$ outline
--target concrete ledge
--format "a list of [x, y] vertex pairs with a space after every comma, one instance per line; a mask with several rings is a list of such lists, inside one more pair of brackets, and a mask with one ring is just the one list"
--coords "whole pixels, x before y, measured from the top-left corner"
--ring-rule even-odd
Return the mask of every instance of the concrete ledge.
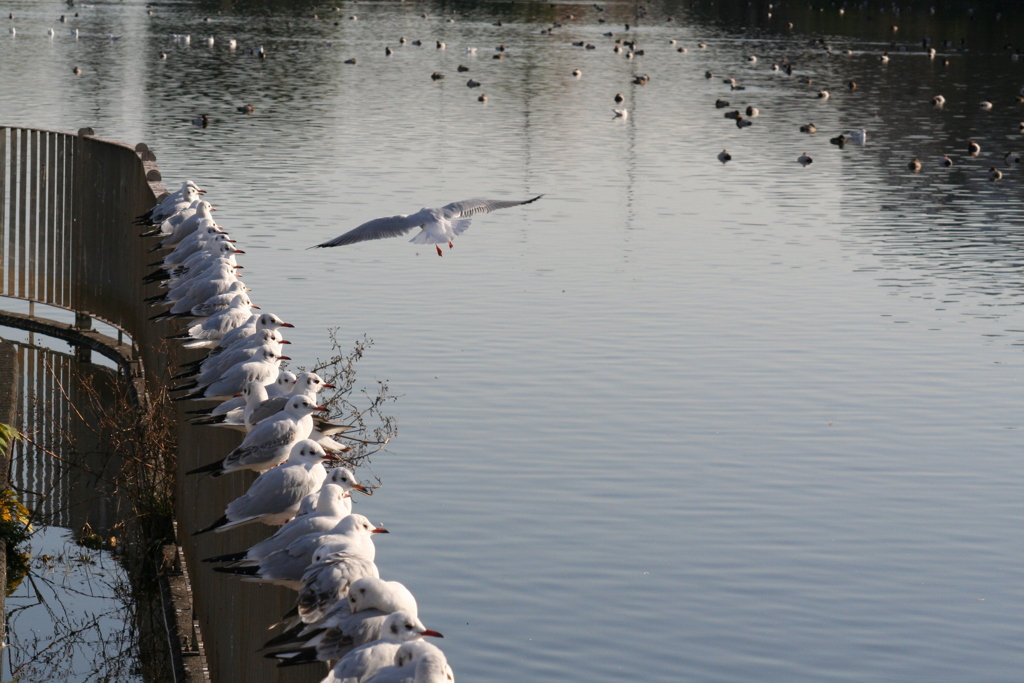
[[[175, 683], [208, 683], [210, 679], [204, 647], [194, 612], [191, 587], [186, 564], [180, 546], [174, 544], [161, 547], [159, 583], [164, 618]], [[177, 535], [177, 523], [174, 531]]]

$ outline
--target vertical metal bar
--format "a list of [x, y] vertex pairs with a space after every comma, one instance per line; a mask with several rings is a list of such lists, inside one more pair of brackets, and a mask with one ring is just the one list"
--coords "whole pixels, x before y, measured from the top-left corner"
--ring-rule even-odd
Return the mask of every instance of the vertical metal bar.
[[52, 304], [56, 302], [56, 290], [55, 286], [56, 276], [55, 264], [57, 227], [56, 222], [56, 189], [59, 170], [57, 162], [57, 146], [59, 134], [55, 133], [48, 133], [48, 166], [46, 230], [47, 244], [46, 260], [47, 274], [45, 291], [42, 297], [45, 301]]
[[18, 285], [14, 296], [25, 297], [26, 291], [27, 233], [27, 207], [28, 163], [30, 154], [29, 143], [29, 130], [21, 129], [20, 151], [19, 198], [19, 205], [18, 228], [19, 234], [18, 257]]
[[58, 200], [57, 205], [58, 213], [56, 233], [57, 255], [55, 262], [57, 277], [57, 293], [54, 300], [58, 305], [66, 307], [69, 305], [66, 294], [67, 274], [66, 249], [67, 231], [67, 222], [69, 214], [69, 178], [71, 173], [70, 156], [68, 149], [68, 136], [64, 134], [58, 134], [58, 165], [59, 169], [58, 182]]
[[30, 130], [29, 136], [30, 142], [29, 167], [28, 236], [28, 269], [26, 277], [26, 283], [27, 287], [26, 296], [33, 300], [37, 299], [37, 280], [39, 237], [40, 196], [41, 176], [40, 131]]
[[17, 129], [11, 128], [10, 133], [10, 168], [9, 172], [10, 182], [8, 222], [8, 258], [7, 265], [8, 283], [5, 291], [6, 295], [15, 296], [16, 268], [16, 245], [17, 223], [16, 184], [18, 157], [18, 144]]
[[0, 127], [0, 294], [6, 293], [5, 280], [6, 226], [5, 222], [6, 212], [6, 190], [7, 174], [6, 170], [8, 158], [7, 149], [7, 143], [8, 129], [5, 127]]

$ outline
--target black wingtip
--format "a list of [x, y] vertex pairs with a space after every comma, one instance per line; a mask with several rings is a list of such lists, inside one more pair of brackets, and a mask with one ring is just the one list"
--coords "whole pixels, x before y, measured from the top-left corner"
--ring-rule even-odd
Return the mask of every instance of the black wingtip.
[[186, 475], [199, 474], [207, 472], [213, 472], [215, 477], [222, 468], [224, 460], [219, 460], [215, 462], [186, 472]]
[[242, 576], [258, 576], [259, 566], [249, 566], [247, 567], [214, 567], [212, 571], [223, 573], [225, 573]]
[[211, 524], [204, 528], [197, 531], [193, 532], [192, 536], [197, 536], [202, 534], [207, 533], [227, 524], [229, 521], [226, 515], [225, 515], [220, 518]]
[[248, 551], [233, 553], [207, 558], [200, 561], [205, 563], [224, 562], [235, 562], [243, 560], [246, 558]]

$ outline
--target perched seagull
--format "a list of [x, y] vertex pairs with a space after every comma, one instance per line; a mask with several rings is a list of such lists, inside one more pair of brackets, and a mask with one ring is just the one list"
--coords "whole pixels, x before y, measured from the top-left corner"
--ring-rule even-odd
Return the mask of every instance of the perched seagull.
[[316, 661], [338, 660], [356, 647], [381, 638], [383, 625], [389, 615], [401, 610], [418, 617], [418, 609], [415, 599], [405, 586], [398, 582], [387, 582], [375, 577], [365, 577], [351, 582], [346, 598], [333, 604], [322, 619], [308, 624], [302, 623], [268, 642], [267, 647], [290, 645], [287, 649], [266, 656], [278, 660], [282, 667]]
[[403, 611], [398, 611], [388, 617], [383, 627], [384, 638], [363, 645], [350, 652], [337, 663], [322, 683], [353, 683], [367, 679], [380, 669], [394, 664], [396, 655], [402, 644], [425, 636], [442, 637], [440, 633], [426, 629], [419, 619]]
[[318, 557], [317, 578], [329, 564], [336, 564], [332, 551], [353, 560], [351, 568], [355, 573], [351, 577], [352, 581], [368, 576], [378, 577], [379, 573], [373, 563], [375, 552], [372, 535], [378, 533], [389, 533], [385, 528], [373, 526], [366, 517], [356, 514], [351, 514], [340, 519], [333, 529], [326, 532], [315, 532], [299, 537], [283, 549], [272, 552], [257, 563], [247, 561], [213, 569], [218, 572], [239, 575], [250, 581], [272, 583], [302, 591], [306, 585], [305, 576], [318, 552], [323, 549], [330, 558], [330, 562], [319, 562], [323, 557]]
[[295, 442], [308, 438], [313, 426], [311, 415], [314, 411], [325, 410], [303, 396], [296, 396], [290, 400], [285, 410], [274, 417], [263, 421], [247, 434], [242, 443], [221, 460], [189, 471], [187, 474], [210, 472], [214, 478], [236, 470], [250, 469], [261, 473], [277, 466], [287, 459]]
[[[331, 469], [320, 491], [316, 493], [317, 499], [315, 508], [307, 514], [302, 514], [301, 504], [297, 516], [278, 530], [274, 535], [254, 545], [245, 551], [207, 558], [203, 562], [232, 562], [239, 566], [258, 565], [260, 561], [277, 551], [286, 549], [291, 543], [309, 534], [326, 534], [335, 529], [343, 518], [351, 515], [351, 490], [358, 490], [369, 496], [372, 491], [357, 483], [351, 471], [344, 468]], [[346, 474], [338, 476], [338, 471]]]
[[[438, 245], [445, 242], [452, 248], [452, 240], [469, 227], [471, 217], [478, 214], [484, 214], [499, 209], [532, 203], [544, 195], [539, 195], [531, 199], [520, 201], [511, 201], [480, 199], [471, 199], [452, 203], [439, 208], [424, 208], [412, 215], [399, 215], [374, 219], [332, 240], [316, 245], [315, 248], [335, 247], [359, 242], [403, 235], [418, 227], [422, 230], [410, 241], [419, 244], [433, 244]], [[436, 246], [438, 256], [444, 255], [440, 246]]]
[[293, 446], [287, 461], [281, 465], [265, 472], [256, 479], [245, 494], [228, 504], [224, 515], [208, 526], [193, 533], [197, 535], [211, 531], [222, 532], [235, 527], [259, 521], [272, 526], [281, 526], [294, 518], [305, 495], [320, 488], [328, 474], [322, 463], [328, 456], [320, 446], [307, 438], [298, 442]]
[[454, 682], [454, 674], [445, 657], [439, 648], [434, 647], [435, 652], [419, 652], [413, 651], [403, 652], [408, 646], [417, 645], [425, 641], [413, 641], [404, 644], [395, 655], [395, 664], [378, 669], [368, 678], [362, 679], [363, 683], [438, 683], [449, 683]]

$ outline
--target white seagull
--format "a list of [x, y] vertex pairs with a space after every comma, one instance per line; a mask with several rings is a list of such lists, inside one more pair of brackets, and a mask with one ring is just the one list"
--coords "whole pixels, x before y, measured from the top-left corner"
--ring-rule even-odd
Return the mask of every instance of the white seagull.
[[245, 494], [229, 503], [223, 516], [208, 526], [193, 533], [197, 535], [211, 531], [222, 532], [235, 527], [259, 521], [272, 526], [280, 526], [294, 518], [304, 497], [320, 488], [328, 474], [322, 463], [328, 456], [317, 443], [307, 439], [298, 442], [293, 446], [287, 461], [281, 465], [265, 472], [256, 479]]
[[[452, 249], [452, 240], [468, 228], [472, 216], [488, 213], [494, 210], [532, 203], [544, 195], [539, 195], [531, 199], [520, 201], [511, 201], [480, 199], [471, 199], [452, 203], [439, 208], [424, 208], [412, 215], [398, 215], [371, 220], [344, 234], [329, 241], [316, 245], [315, 248], [335, 247], [359, 242], [403, 235], [418, 227], [422, 230], [410, 242], [420, 244], [439, 244], [447, 242]], [[440, 246], [436, 246], [438, 256], [443, 255]]]

